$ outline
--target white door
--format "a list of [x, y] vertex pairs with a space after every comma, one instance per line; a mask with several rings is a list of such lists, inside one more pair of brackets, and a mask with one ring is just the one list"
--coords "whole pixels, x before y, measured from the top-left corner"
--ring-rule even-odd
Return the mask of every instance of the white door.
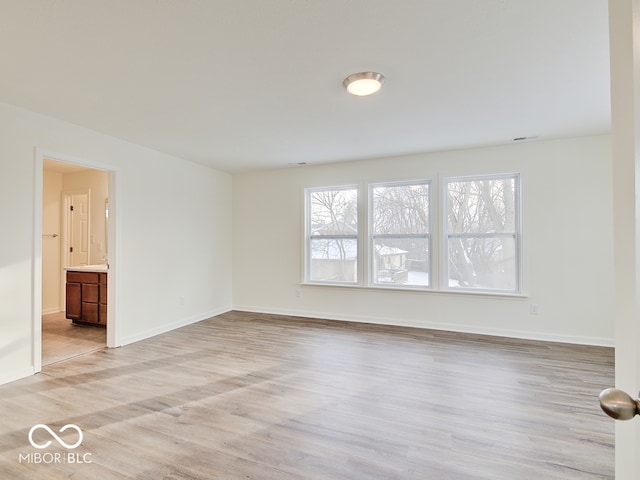
[[[609, 0], [609, 28], [611, 75], [612, 131], [614, 234], [615, 310], [613, 317], [615, 321], [615, 386], [635, 397], [640, 387], [640, 162], [640, 44], [637, 40], [640, 36], [640, 0]], [[633, 420], [616, 422], [615, 448], [616, 462], [616, 480], [637, 480], [640, 476], [640, 417]]]
[[76, 194], [70, 196], [70, 201], [68, 207], [69, 250], [68, 263], [69, 266], [75, 266], [88, 265], [89, 257], [89, 202], [87, 194]]

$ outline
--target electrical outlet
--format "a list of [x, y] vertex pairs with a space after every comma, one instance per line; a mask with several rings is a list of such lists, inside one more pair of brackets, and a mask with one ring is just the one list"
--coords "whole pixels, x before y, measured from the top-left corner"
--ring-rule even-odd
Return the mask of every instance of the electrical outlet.
[[539, 305], [537, 304], [530, 304], [530, 314], [533, 315], [538, 315], [539, 313]]
[[185, 302], [185, 300], [184, 296], [180, 296], [179, 301], [180, 306], [184, 306]]
[[295, 292], [295, 294], [296, 298], [300, 298], [301, 294], [300, 290], [296, 289]]

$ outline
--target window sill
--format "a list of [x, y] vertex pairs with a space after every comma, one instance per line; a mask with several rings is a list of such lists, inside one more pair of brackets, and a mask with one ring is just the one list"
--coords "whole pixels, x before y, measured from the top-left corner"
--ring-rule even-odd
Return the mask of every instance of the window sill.
[[367, 286], [355, 284], [334, 284], [307, 282], [303, 282], [299, 285], [304, 288], [311, 287], [318, 287], [324, 289], [349, 289], [382, 292], [386, 292], [406, 294], [420, 294], [445, 295], [502, 298], [524, 299], [528, 298], [528, 294], [520, 293], [499, 292], [483, 291], [461, 290], [443, 290], [430, 288], [410, 287], [393, 287], [375, 286], [371, 285]]

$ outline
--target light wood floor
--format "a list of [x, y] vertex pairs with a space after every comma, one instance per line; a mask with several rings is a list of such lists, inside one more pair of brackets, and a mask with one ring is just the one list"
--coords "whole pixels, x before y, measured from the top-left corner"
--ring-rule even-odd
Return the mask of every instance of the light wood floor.
[[[613, 349], [528, 341], [442, 332], [232, 312], [128, 346], [102, 350], [45, 367], [42, 373], [0, 387], [0, 479], [252, 479], [257, 480], [488, 479], [613, 479], [615, 425], [600, 411], [596, 395], [614, 382]], [[31, 452], [68, 453], [47, 431], [34, 432], [35, 443], [54, 442], [46, 450], [36, 450], [28, 441], [29, 428], [42, 422], [56, 432], [67, 423], [79, 426], [85, 435], [82, 444], [70, 452], [93, 463], [34, 464], [18, 458]], [[61, 436], [69, 445], [79, 437], [69, 429]]]
[[101, 327], [87, 326], [81, 326], [72, 324], [71, 320], [65, 318], [65, 312], [60, 312], [42, 316], [42, 365], [48, 365], [80, 355], [106, 348], [106, 329]]

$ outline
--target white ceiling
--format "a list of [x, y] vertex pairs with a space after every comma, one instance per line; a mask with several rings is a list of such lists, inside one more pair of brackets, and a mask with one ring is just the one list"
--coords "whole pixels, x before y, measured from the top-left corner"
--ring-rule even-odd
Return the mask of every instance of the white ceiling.
[[[541, 139], [604, 133], [610, 130], [607, 0], [21, 0], [0, 0], [0, 100], [229, 172], [279, 167], [298, 162], [320, 163], [513, 142], [514, 137], [535, 136]], [[367, 70], [382, 72], [387, 79], [382, 91], [367, 98], [350, 97], [341, 82], [350, 73]]]

